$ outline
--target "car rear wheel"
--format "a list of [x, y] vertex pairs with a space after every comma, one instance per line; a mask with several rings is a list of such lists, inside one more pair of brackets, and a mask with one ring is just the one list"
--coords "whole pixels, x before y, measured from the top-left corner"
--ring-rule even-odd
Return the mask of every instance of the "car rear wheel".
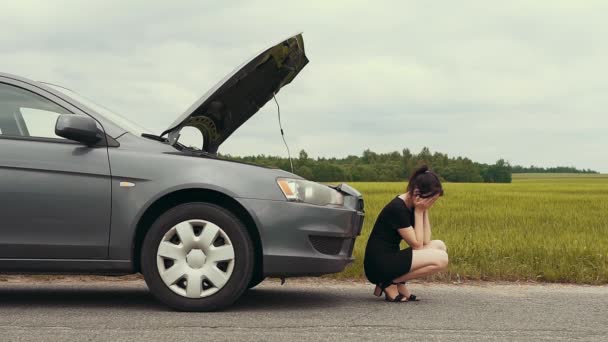
[[228, 211], [216, 205], [204, 203], [190, 203], [180, 205], [161, 215], [151, 227], [144, 240], [141, 257], [142, 273], [152, 294], [168, 306], [181, 311], [214, 311], [225, 307], [237, 300], [248, 287], [252, 278], [254, 254], [251, 240], [243, 224]]

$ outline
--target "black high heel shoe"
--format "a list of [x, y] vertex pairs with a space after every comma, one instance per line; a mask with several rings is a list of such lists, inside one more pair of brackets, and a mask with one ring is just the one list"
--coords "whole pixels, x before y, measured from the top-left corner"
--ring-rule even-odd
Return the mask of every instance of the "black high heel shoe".
[[[411, 294], [408, 299], [408, 301], [419, 301], [419, 299], [417, 299], [417, 296], [413, 294]], [[406, 282], [401, 282], [397, 283], [393, 283], [395, 284], [399, 284], [406, 285]]]
[[406, 302], [409, 300], [404, 300], [402, 299], [406, 297], [404, 295], [400, 293], [396, 296], [394, 298], [390, 297], [388, 293], [384, 290], [388, 287], [392, 285], [396, 285], [396, 283], [388, 283], [384, 284], [382, 283], [378, 283], [374, 291], [374, 295], [378, 297], [382, 295], [383, 292], [385, 296], [385, 300], [389, 302]]
[[373, 296], [380, 297], [383, 293], [384, 291], [379, 284], [376, 284], [376, 286], [373, 293], [375, 295]]

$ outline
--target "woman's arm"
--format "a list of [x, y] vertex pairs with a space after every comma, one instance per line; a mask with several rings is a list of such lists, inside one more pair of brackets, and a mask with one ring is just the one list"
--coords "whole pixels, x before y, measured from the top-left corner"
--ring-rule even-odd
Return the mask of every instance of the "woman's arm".
[[398, 231], [401, 236], [407, 243], [411, 248], [415, 250], [423, 248], [424, 244], [424, 210], [415, 209], [415, 222], [414, 227], [405, 227], [398, 230]]
[[431, 242], [431, 225], [429, 219], [429, 211], [428, 209], [424, 211], [424, 220], [423, 218], [424, 224], [424, 238], [423, 243], [425, 246]]
[[424, 246], [425, 246], [431, 242], [431, 226], [429, 216], [430, 209], [434, 204], [439, 197], [440, 196], [434, 196], [425, 204], [429, 205], [425, 208], [424, 215]]
[[[434, 201], [431, 199], [423, 199], [417, 196], [414, 202], [414, 210], [415, 220], [413, 229], [398, 229], [399, 233], [412, 249], [420, 249], [424, 247], [425, 243], [425, 213], [430, 207]], [[403, 227], [406, 228], [412, 228], [410, 227]]]

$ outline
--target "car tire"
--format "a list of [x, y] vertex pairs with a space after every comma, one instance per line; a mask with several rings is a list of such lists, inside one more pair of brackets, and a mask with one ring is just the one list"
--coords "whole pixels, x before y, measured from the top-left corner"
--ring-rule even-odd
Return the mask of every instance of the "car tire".
[[[144, 239], [141, 255], [141, 269], [147, 285], [154, 296], [163, 303], [172, 308], [181, 311], [215, 311], [226, 307], [235, 302], [250, 285], [254, 267], [254, 247], [246, 228], [232, 213], [217, 205], [206, 203], [187, 203], [175, 207], [162, 214], [151, 226]], [[214, 254], [221, 249], [225, 251], [233, 249], [233, 259], [229, 261], [215, 261], [221, 259]], [[178, 273], [185, 273], [182, 277], [174, 281]], [[200, 296], [195, 295], [200, 287]], [[188, 286], [189, 279], [194, 279], [199, 281], [191, 281]], [[215, 233], [215, 238], [208, 237]], [[188, 227], [192, 228], [191, 235]]]

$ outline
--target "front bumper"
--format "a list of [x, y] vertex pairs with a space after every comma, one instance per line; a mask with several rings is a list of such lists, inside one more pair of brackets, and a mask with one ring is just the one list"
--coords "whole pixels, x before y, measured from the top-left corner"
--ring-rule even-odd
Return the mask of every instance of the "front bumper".
[[362, 228], [364, 217], [363, 199], [360, 193], [346, 185], [342, 185], [336, 188], [345, 194], [345, 206], [341, 207], [320, 206], [283, 201], [272, 201], [252, 199], [239, 199], [242, 205], [249, 210], [258, 227], [261, 239], [263, 251], [263, 275], [279, 277], [308, 276], [315, 276], [340, 272], [353, 260], [352, 255], [355, 241]]

